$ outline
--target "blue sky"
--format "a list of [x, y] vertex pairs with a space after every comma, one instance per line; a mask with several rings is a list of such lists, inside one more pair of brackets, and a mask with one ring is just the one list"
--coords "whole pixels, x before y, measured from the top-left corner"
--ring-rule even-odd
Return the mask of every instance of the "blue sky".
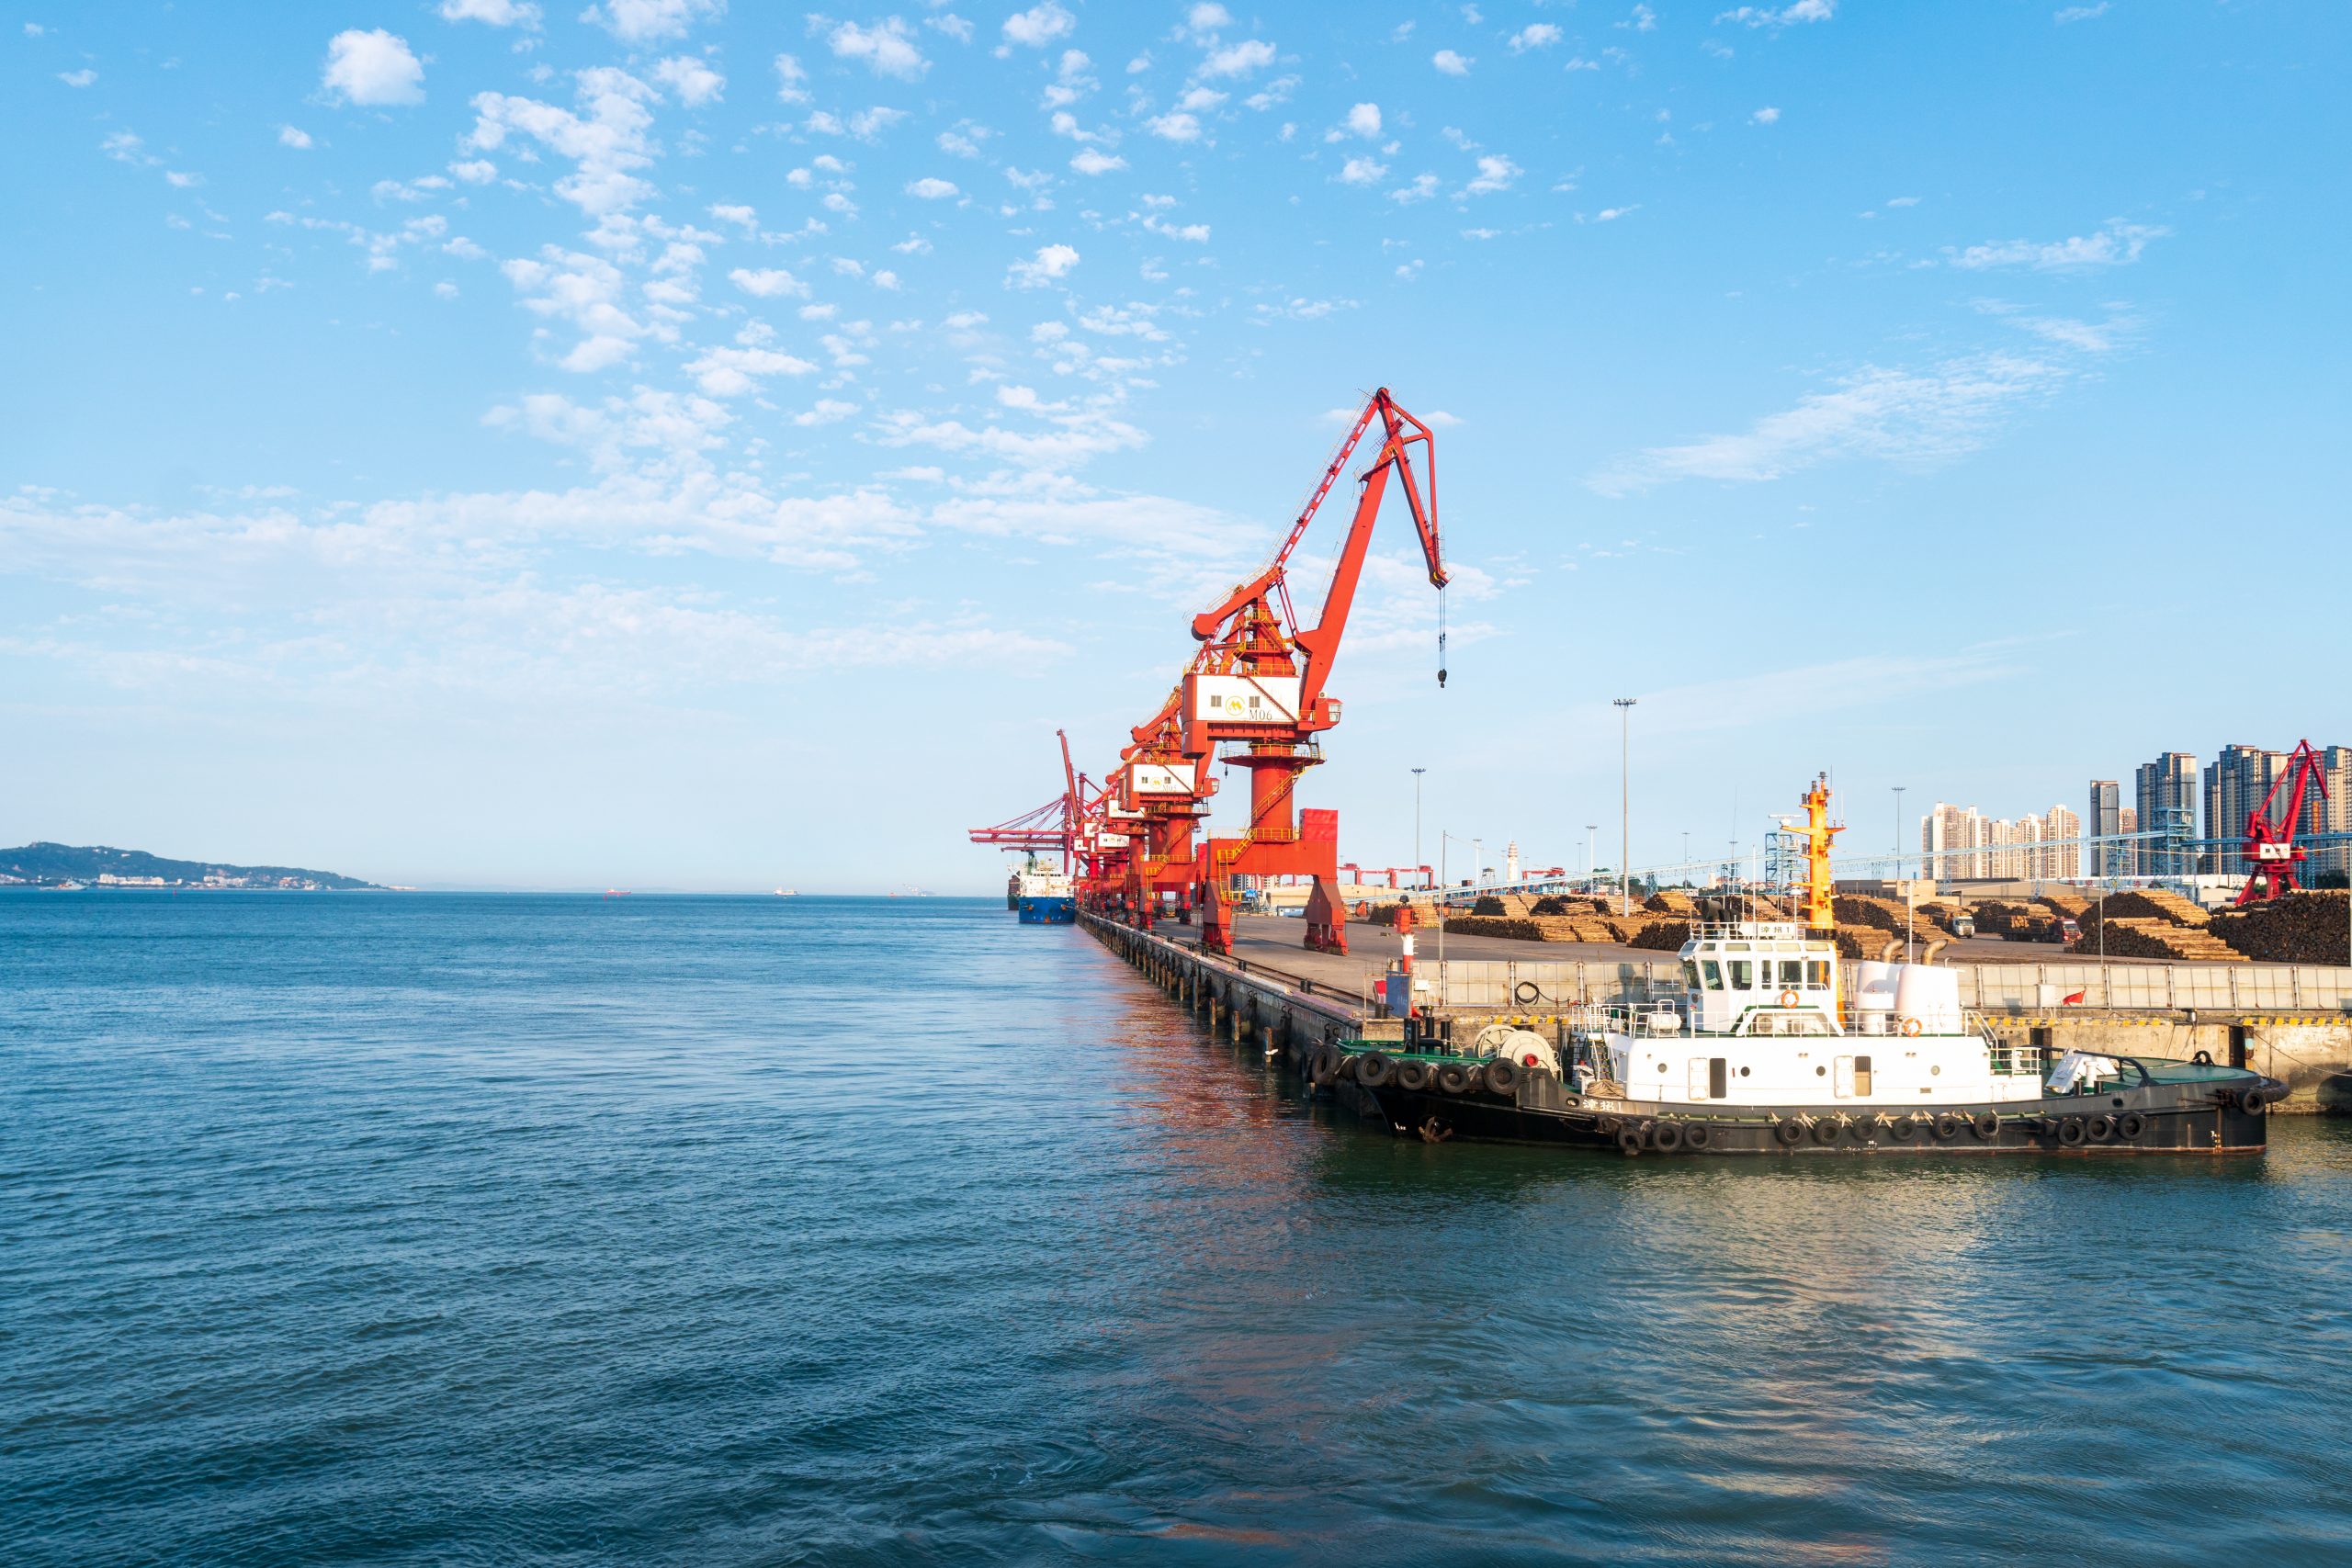
[[1401, 512], [1390, 516], [1331, 689], [1348, 711], [1306, 795], [1341, 811], [1343, 858], [1384, 865], [1412, 853], [1412, 765], [1428, 766], [1426, 824], [1581, 864], [1585, 823], [1617, 821], [1617, 694], [1632, 694], [1634, 863], [1749, 842], [1826, 767], [1863, 848], [1894, 838], [1892, 787], [2018, 816], [2165, 750], [2343, 739], [2344, 252], [2346, 17], [2338, 6], [2259, 4], [1788, 5], [924, 6], [808, 10], [709, 0], [10, 7], [0, 51], [13, 243], [0, 250], [9, 322], [0, 430], [0, 839], [95, 841], [438, 885], [990, 889], [1001, 873], [961, 831], [1049, 796], [1057, 726], [1096, 772], [1190, 656], [1184, 622], [1272, 547], [1351, 410], [1378, 384], [1438, 426], [1453, 677], [1434, 684], [1436, 609]]

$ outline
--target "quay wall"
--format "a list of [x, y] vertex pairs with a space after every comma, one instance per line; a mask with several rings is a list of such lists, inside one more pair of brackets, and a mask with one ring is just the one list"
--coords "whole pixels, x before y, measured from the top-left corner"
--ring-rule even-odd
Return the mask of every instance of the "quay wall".
[[[2254, 1068], [2290, 1085], [2279, 1111], [2352, 1112], [2352, 969], [2299, 965], [2023, 964], [1957, 965], [1962, 1004], [2007, 1043], [2041, 1050], [2049, 1060], [2071, 1049], [2186, 1059], [2202, 1050], [2215, 1062]], [[1386, 1017], [1366, 982], [1351, 988], [1301, 976], [1271, 965], [1201, 953], [1196, 947], [1082, 912], [1080, 924], [1226, 1040], [1250, 1043], [1300, 1068], [1324, 1040], [1403, 1038], [1403, 1021]], [[1558, 1038], [1573, 1008], [1681, 995], [1679, 962], [1664, 957], [1641, 961], [1449, 961], [1442, 968], [1424, 960], [1422, 1003], [1433, 1029], [1461, 1046], [1487, 1023], [1506, 1019]]]

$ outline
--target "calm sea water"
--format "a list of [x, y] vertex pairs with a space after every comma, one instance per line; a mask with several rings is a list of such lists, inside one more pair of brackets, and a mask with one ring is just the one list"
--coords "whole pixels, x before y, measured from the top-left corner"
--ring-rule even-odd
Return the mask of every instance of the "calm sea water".
[[2352, 1558], [2352, 1132], [2283, 1120], [2261, 1161], [1679, 1163], [1395, 1142], [1334, 1118], [1188, 1019], [1078, 931], [1016, 927], [996, 900], [23, 895], [0, 896], [0, 1563], [829, 1563], [1095, 1561], [2343, 1562]]

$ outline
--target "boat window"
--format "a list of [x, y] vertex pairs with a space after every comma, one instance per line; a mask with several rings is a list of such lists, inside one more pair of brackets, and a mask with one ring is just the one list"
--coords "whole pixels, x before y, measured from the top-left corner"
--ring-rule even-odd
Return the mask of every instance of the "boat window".
[[1780, 962], [1780, 984], [1784, 987], [1795, 987], [1801, 985], [1802, 961], [1790, 959]]
[[1853, 1058], [1854, 1090], [1857, 1095], [1868, 1097], [1872, 1093], [1872, 1077], [1871, 1058], [1867, 1055], [1858, 1055]]
[[1682, 962], [1686, 978], [1686, 984], [1690, 989], [1698, 989], [1702, 986], [1697, 964], [1686, 959]]
[[1741, 959], [1729, 961], [1731, 988], [1741, 990], [1752, 989], [1754, 985], [1754, 965], [1751, 961]]
[[1827, 961], [1808, 960], [1806, 964], [1807, 984], [1814, 988], [1827, 989], [1830, 984], [1829, 972], [1830, 966]]
[[1720, 966], [1715, 960], [1707, 960], [1702, 964], [1705, 988], [1709, 990], [1719, 991], [1724, 988]]
[[1725, 1058], [1716, 1057], [1709, 1059], [1709, 1082], [1708, 1092], [1711, 1099], [1724, 1099], [1728, 1092], [1727, 1063]]

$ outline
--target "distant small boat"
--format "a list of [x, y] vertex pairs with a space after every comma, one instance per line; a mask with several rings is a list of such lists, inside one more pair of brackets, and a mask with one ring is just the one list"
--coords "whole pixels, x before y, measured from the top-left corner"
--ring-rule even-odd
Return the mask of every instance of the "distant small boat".
[[774, 889], [774, 896], [784, 897], [797, 897], [797, 889], [782, 887]]
[[607, 888], [603, 896], [607, 898], [623, 897], [630, 896], [630, 890], [616, 889]]
[[52, 886], [47, 890], [64, 892], [85, 890], [87, 885], [78, 881], [71, 879]]

